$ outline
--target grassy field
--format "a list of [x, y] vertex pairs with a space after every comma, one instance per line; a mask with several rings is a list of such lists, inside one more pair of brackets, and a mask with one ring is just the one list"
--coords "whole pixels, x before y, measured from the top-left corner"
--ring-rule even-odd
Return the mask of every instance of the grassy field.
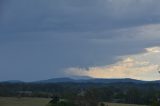
[[45, 106], [50, 100], [51, 99], [39, 98], [19, 98], [21, 99], [16, 98], [6, 97], [0, 97], [0, 106]]
[[105, 103], [106, 105], [107, 106], [107, 105], [108, 104], [108, 106], [147, 106], [145, 105], [141, 105], [129, 104], [124, 104], [116, 103]]
[[[51, 99], [39, 98], [23, 98], [17, 99], [19, 98], [5, 97], [0, 97], [0, 106], [45, 106], [50, 100]], [[138, 105], [124, 104], [110, 103], [105, 103], [109, 105], [107, 106], [145, 106], [143, 105]]]

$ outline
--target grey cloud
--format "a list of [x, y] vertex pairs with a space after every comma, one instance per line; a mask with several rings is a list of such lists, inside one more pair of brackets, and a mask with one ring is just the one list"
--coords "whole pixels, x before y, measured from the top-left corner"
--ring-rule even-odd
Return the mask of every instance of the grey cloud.
[[19, 0], [13, 1], [9, 0], [8, 5], [4, 6], [7, 7], [4, 11], [3, 18], [1, 22], [3, 26], [1, 26], [2, 31], [26, 31], [47, 30], [60, 31], [58, 32], [65, 31], [71, 31], [69, 32], [78, 31], [87, 31], [98, 30], [98, 31], [116, 28], [126, 27], [130, 26], [141, 25], [149, 23], [158, 22], [160, 21], [159, 18], [160, 14], [158, 10], [159, 10], [159, 6], [160, 2], [151, 0], [150, 1], [138, 0], [124, 0], [120, 1], [102, 0], [101, 1], [95, 0], [76, 1], [72, 0], [67, 0], [53, 1], [49, 0], [45, 1], [41, 0], [37, 1], [25, 0]]
[[[148, 0], [123, 0], [119, 1], [115, 0], [58, 0], [37, 0], [8, 0], [5, 4], [4, 2], [0, 22], [0, 64], [0, 80], [11, 79], [34, 80], [39, 79], [44, 79], [61, 76], [65, 76], [64, 69], [70, 67], [82, 67], [99, 66], [103, 65], [110, 64], [116, 61], [115, 58], [119, 56], [137, 53], [138, 52], [149, 46], [159, 45], [158, 39], [146, 40], [139, 40], [139, 37], [135, 38], [131, 41], [133, 35], [131, 34], [132, 30], [131, 31], [126, 28], [130, 27], [134, 27], [141, 26], [149, 24], [159, 23], [159, 7], [160, 1]], [[118, 31], [123, 28], [127, 30], [124, 31]], [[12, 75], [8, 75], [9, 72]], [[28, 79], [28, 75], [30, 78]]]

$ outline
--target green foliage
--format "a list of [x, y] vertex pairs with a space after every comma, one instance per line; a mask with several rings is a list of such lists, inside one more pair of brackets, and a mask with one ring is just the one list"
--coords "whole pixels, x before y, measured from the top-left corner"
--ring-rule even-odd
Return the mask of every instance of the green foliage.
[[85, 97], [84, 97], [87, 102], [88, 102], [89, 106], [97, 106], [99, 102], [99, 96], [100, 96], [98, 92], [98, 89], [94, 88], [89, 88], [85, 93]]
[[105, 106], [105, 104], [104, 103], [100, 103], [100, 106]]
[[153, 106], [160, 106], [160, 103], [157, 101], [152, 101], [154, 102], [150, 105]]
[[[19, 98], [28, 97], [50, 97], [54, 94], [58, 95], [74, 103], [76, 100], [77, 96], [82, 89], [85, 93], [85, 96], [78, 101], [81, 102], [88, 102], [89, 104], [93, 104], [92, 106], [96, 104], [100, 101], [112, 102], [115, 101], [123, 103], [138, 104], [150, 105], [152, 104], [153, 106], [156, 105], [156, 102], [151, 101], [158, 97], [160, 97], [160, 85], [155, 83], [156, 84], [150, 83], [143, 84], [125, 83], [117, 83], [107, 84], [87, 83], [61, 83], [47, 84], [23, 83], [0, 83], [0, 96], [3, 97], [15, 97]], [[16, 92], [20, 92], [18, 91], [30, 91], [33, 93], [30, 95], [25, 95], [27, 94], [20, 95]], [[62, 103], [59, 105], [66, 105], [68, 104]], [[122, 101], [117, 101], [117, 100], [121, 100]]]
[[48, 103], [47, 106], [76, 106], [72, 103], [70, 102], [66, 102], [62, 101], [61, 102], [53, 103]]

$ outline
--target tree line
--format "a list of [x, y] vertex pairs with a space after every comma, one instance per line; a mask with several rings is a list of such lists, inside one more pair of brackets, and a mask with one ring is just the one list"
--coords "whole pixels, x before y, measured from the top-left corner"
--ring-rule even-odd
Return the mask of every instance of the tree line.
[[110, 84], [92, 83], [51, 83], [46, 84], [40, 83], [0, 83], [0, 96], [7, 97], [15, 97], [19, 98], [28, 96], [31, 97], [44, 97], [49, 98], [55, 95], [57, 95], [61, 98], [76, 102], [77, 104], [81, 104], [89, 102], [90, 103], [94, 102], [93, 103], [92, 105], [99, 102], [114, 102], [121, 103], [138, 104], [142, 104], [147, 105], [154, 104], [158, 103], [158, 100], [160, 100], [160, 84], [158, 83], [137, 84], [135, 83], [114, 83]]

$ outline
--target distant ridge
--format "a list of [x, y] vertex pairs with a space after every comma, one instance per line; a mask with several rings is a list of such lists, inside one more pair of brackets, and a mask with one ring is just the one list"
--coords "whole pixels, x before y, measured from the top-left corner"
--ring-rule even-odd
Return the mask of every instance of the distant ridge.
[[[44, 84], [51, 83], [101, 83], [105, 84], [116, 83], [135, 83], [139, 84], [150, 83], [160, 83], [160, 80], [150, 81], [145, 81], [128, 78], [116, 79], [111, 79], [97, 78], [93, 78], [87, 77], [89, 78], [85, 77], [87, 78], [84, 77], [84, 80], [83, 77], [79, 77], [78, 79], [77, 79], [75, 78], [63, 77], [61, 78], [55, 78], [44, 80], [35, 81], [31, 82], [26, 82], [29, 83], [40, 83]], [[7, 81], [3, 81], [1, 82], [8, 83], [25, 83], [25, 82], [17, 80], [9, 80]], [[81, 78], [83, 79], [79, 79], [80, 78]]]
[[74, 80], [70, 78], [66, 77], [62, 78], [55, 78], [44, 80], [36, 81], [33, 83], [54, 83], [67, 82], [73, 82]]
[[119, 83], [117, 82], [126, 83], [130, 83], [128, 82], [135, 83], [143, 83], [147, 81], [145, 81], [139, 80], [127, 78], [121, 79], [104, 79], [98, 78], [100, 79], [91, 79], [90, 82], [97, 83]]
[[7, 81], [2, 81], [0, 82], [7, 83], [25, 83], [23, 81], [17, 80], [9, 80]]
[[[145, 83], [152, 82], [150, 81], [145, 81], [133, 79], [128, 78], [120, 79], [106, 79], [96, 78], [82, 79], [75, 79], [69, 78], [65, 77], [67, 78], [52, 78], [52, 79], [37, 81], [33, 83], [68, 83], [66, 82], [70, 83], [68, 82], [73, 83], [102, 83], [106, 84], [113, 83]], [[154, 82], [157, 83], [160, 81], [152, 81], [154, 83]]]

